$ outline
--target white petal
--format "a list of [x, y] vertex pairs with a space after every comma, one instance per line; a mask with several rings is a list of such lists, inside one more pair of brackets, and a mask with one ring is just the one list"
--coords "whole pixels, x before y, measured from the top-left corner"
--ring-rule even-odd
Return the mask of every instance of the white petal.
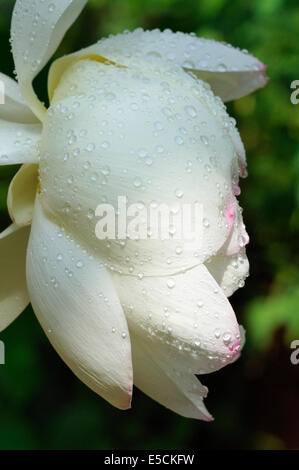
[[184, 273], [170, 277], [146, 277], [139, 279], [129, 276], [114, 274], [113, 279], [126, 315], [130, 331], [142, 339], [150, 342], [152, 348], [160, 347], [165, 348], [178, 364], [195, 373], [208, 373], [221, 368], [232, 361], [237, 354], [240, 346], [240, 333], [233, 309], [222, 291], [205, 266], [200, 265]]
[[[56, 89], [52, 103], [44, 123], [40, 170], [43, 205], [54, 214], [64, 214], [64, 219], [71, 231], [78, 230], [80, 236], [104, 257], [107, 263], [125, 271], [137, 273], [141, 271], [149, 275], [174, 273], [183, 268], [195, 266], [217, 252], [229, 236], [231, 228], [226, 223], [225, 213], [232, 197], [232, 168], [238, 166], [233, 142], [229, 133], [230, 120], [220, 100], [207, 90], [203, 82], [196, 82], [179, 68], [170, 77], [167, 69], [151, 69], [145, 74], [132, 70], [103, 65], [95, 61], [82, 60], [65, 73]], [[204, 224], [201, 243], [169, 235], [169, 240], [126, 240], [125, 247], [117, 241], [112, 240], [109, 249], [95, 237], [95, 227], [98, 220], [94, 216], [96, 207], [105, 200], [117, 210], [118, 196], [127, 196], [128, 205], [142, 201], [148, 209], [151, 203], [166, 204], [172, 209], [183, 204], [203, 204]], [[91, 81], [96, 91], [90, 92]], [[71, 116], [71, 121], [65, 119], [66, 114]]]
[[[135, 67], [144, 66], [144, 59], [149, 62], [160, 58], [169, 64], [176, 64], [203, 80], [209, 82], [215, 94], [225, 101], [233, 100], [250, 93], [256, 89], [264, 86], [267, 82], [265, 71], [266, 66], [248, 53], [226, 44], [203, 38], [198, 38], [192, 35], [179, 32], [174, 33], [169, 30], [162, 32], [157, 30], [151, 31], [145, 31], [138, 29], [131, 33], [115, 35], [100, 41], [96, 44], [80, 51], [72, 56], [72, 60], [80, 55], [91, 53], [98, 54], [125, 66]], [[63, 58], [57, 68], [60, 72], [70, 64], [69, 58]]]
[[0, 331], [4, 330], [10, 323], [14, 321], [17, 317], [25, 308], [29, 302], [26, 283], [26, 274], [25, 270], [26, 258], [26, 251], [30, 229], [29, 227], [20, 228], [13, 224], [0, 234], [0, 256], [1, 260], [0, 269]]
[[0, 119], [0, 165], [6, 165], [24, 163], [36, 163], [38, 160], [38, 154], [37, 145], [40, 139], [41, 129], [41, 124], [25, 124], [12, 122]]
[[37, 197], [27, 257], [27, 280], [32, 306], [44, 330], [55, 349], [70, 368], [86, 385], [116, 407], [123, 409], [130, 407], [132, 388], [132, 371], [130, 341], [126, 320], [110, 277], [100, 261], [91, 257], [77, 242], [44, 214]]
[[134, 374], [134, 384], [147, 395], [161, 404], [184, 417], [202, 419], [200, 420], [211, 421], [212, 419], [203, 402], [203, 398], [207, 395], [207, 390], [192, 373], [178, 367], [176, 361], [162, 352], [160, 348], [155, 349], [147, 342], [132, 335], [132, 355]]
[[[212, 53], [215, 53], [220, 46], [227, 48], [228, 64], [227, 70], [222, 72], [210, 71], [206, 71], [206, 69], [188, 69], [192, 72], [199, 78], [208, 82], [210, 85], [214, 93], [218, 96], [225, 102], [231, 101], [247, 95], [264, 86], [268, 83], [268, 78], [265, 73], [266, 68], [265, 64], [259, 62], [250, 55], [245, 55], [237, 49], [228, 47], [218, 43], [216, 47], [211, 47]], [[241, 59], [242, 61], [240, 66], [238, 62]], [[247, 59], [249, 59], [247, 64]]]
[[248, 277], [249, 271], [249, 264], [244, 247], [238, 254], [230, 256], [216, 256], [211, 259], [206, 265], [207, 268], [224, 292], [227, 297], [233, 294], [238, 288], [243, 286], [245, 278]]
[[36, 195], [38, 182], [38, 165], [34, 164], [24, 164], [14, 177], [10, 184], [9, 188], [7, 201], [8, 209], [11, 219], [18, 225], [27, 225], [31, 224], [34, 208], [34, 203]]
[[49, 60], [57, 48], [67, 30], [75, 20], [87, 2], [87, 0], [54, 0], [42, 2], [34, 2], [31, 0], [17, 0], [15, 6], [13, 13], [11, 29], [12, 48], [16, 70], [21, 92], [24, 98], [30, 106], [36, 116], [43, 120], [45, 110], [33, 91], [32, 82], [34, 78]]
[[0, 107], [0, 118], [9, 121], [30, 124], [36, 123], [37, 119], [25, 102], [22, 97], [17, 82], [4, 74], [0, 73], [0, 82], [3, 82], [5, 92], [4, 97], [5, 102]]

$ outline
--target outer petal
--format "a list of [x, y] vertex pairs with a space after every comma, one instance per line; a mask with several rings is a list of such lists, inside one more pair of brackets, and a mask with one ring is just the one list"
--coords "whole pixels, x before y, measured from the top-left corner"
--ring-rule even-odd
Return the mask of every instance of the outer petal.
[[229, 302], [205, 266], [201, 265], [181, 274], [170, 277], [146, 277], [139, 279], [129, 276], [114, 274], [113, 278], [125, 312], [130, 330], [140, 338], [150, 342], [152, 348], [166, 350], [176, 364], [181, 364], [181, 367], [196, 373], [208, 373], [219, 369], [233, 360], [238, 353], [240, 346], [240, 333], [234, 313]]
[[67, 233], [44, 215], [37, 198], [27, 257], [27, 279], [31, 302], [34, 310], [51, 343], [59, 354], [76, 375], [90, 388], [116, 407], [123, 409], [130, 407], [132, 388], [132, 371], [130, 341], [126, 320], [110, 277], [99, 260], [95, 259]]
[[142, 391], [153, 399], [175, 412], [183, 416], [190, 418], [195, 418], [211, 422], [212, 418], [205, 406], [202, 399], [206, 397], [208, 391], [206, 387], [202, 386], [196, 376], [181, 367], [173, 360], [171, 355], [163, 354], [160, 348], [156, 349], [151, 347], [150, 343], [140, 339], [132, 334], [132, 354], [134, 373], [134, 384]]
[[[131, 33], [119, 34], [100, 41], [96, 44], [80, 51], [72, 56], [72, 60], [80, 55], [91, 53], [98, 54], [123, 65], [139, 67], [140, 60], [144, 58], [149, 61], [160, 59], [169, 63], [175, 63], [201, 79], [209, 82], [215, 94], [225, 101], [233, 100], [249, 93], [265, 85], [267, 81], [265, 70], [266, 66], [249, 54], [226, 44], [202, 38], [198, 38], [194, 35], [179, 32], [175, 33], [169, 30], [162, 32], [158, 30], [144, 31], [140, 28]], [[56, 71], [53, 71], [53, 77], [71, 64], [68, 57], [59, 60]]]
[[245, 279], [249, 274], [249, 263], [246, 255], [245, 248], [242, 248], [238, 254], [230, 256], [216, 256], [211, 259], [206, 265], [207, 268], [224, 292], [227, 297], [233, 294], [239, 287], [243, 287]]
[[67, 30], [75, 20], [85, 5], [88, 0], [47, 0], [42, 2], [34, 0], [17, 0], [14, 9], [11, 28], [12, 49], [20, 87], [23, 97], [30, 106], [33, 112], [42, 120], [44, 116], [45, 111], [35, 94], [32, 87], [32, 82], [34, 78], [49, 60], [57, 48]]
[[15, 122], [30, 124], [37, 123], [37, 118], [31, 111], [23, 99], [20, 92], [17, 82], [4, 74], [0, 73], [0, 81], [4, 84], [5, 94], [5, 102], [0, 107], [0, 118], [10, 121]]
[[24, 163], [36, 163], [38, 160], [38, 150], [37, 145], [39, 141], [41, 132], [41, 124], [28, 124], [16, 123], [0, 119], [0, 165], [4, 165]]
[[37, 146], [40, 137], [41, 127], [36, 117], [31, 111], [22, 98], [19, 89], [18, 84], [12, 79], [5, 75], [0, 73], [0, 80], [3, 82], [5, 91], [5, 103], [0, 105], [0, 165], [13, 164], [29, 162], [37, 162], [38, 155]]
[[26, 164], [21, 167], [11, 182], [9, 188], [7, 202], [8, 208], [11, 219], [18, 225], [27, 225], [31, 224], [34, 208], [34, 203], [36, 195], [38, 182], [38, 165], [32, 164]]
[[4, 330], [25, 308], [29, 302], [26, 283], [26, 274], [25, 270], [26, 258], [26, 251], [30, 228], [26, 227], [20, 229], [14, 224], [13, 224], [0, 234], [0, 257], [1, 261], [0, 268], [0, 331]]

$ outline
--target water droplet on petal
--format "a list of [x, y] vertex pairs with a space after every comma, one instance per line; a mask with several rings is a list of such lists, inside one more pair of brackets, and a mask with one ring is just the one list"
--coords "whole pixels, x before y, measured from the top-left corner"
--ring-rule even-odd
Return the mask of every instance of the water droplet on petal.
[[175, 196], [178, 198], [182, 198], [184, 194], [182, 190], [178, 188], [178, 189], [175, 190]]
[[91, 152], [95, 150], [95, 144], [93, 143], [89, 143], [86, 148], [87, 151], [90, 152]]
[[168, 278], [167, 284], [168, 288], [172, 289], [173, 288], [175, 287], [175, 283], [174, 279], [170, 278], [169, 280]]
[[189, 105], [185, 107], [185, 110], [189, 116], [194, 118], [195, 116], [196, 118], [197, 114], [196, 109], [192, 106]]

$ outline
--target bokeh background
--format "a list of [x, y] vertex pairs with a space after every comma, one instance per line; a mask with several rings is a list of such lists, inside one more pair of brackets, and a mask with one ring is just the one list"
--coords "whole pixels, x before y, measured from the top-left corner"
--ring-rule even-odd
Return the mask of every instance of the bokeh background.
[[[267, 88], [229, 104], [229, 113], [236, 118], [247, 151], [249, 176], [242, 184], [241, 204], [244, 208], [244, 217], [251, 239], [248, 251], [252, 272], [245, 285], [230, 299], [240, 321], [247, 329], [247, 341], [241, 360], [219, 372], [203, 377], [203, 382], [211, 389], [206, 403], [216, 419], [213, 423], [184, 419], [165, 409], [136, 390], [132, 410], [124, 412], [116, 410], [88, 389], [75, 378], [53, 350], [29, 307], [0, 337], [6, 343], [6, 366], [0, 366], [0, 449], [284, 449], [299, 449], [299, 367], [290, 363], [290, 341], [299, 338], [298, 240], [299, 218], [299, 145], [299, 107], [290, 103], [290, 83], [299, 77], [299, 5], [297, 0], [90, 0], [88, 5], [57, 51], [56, 57], [86, 46], [107, 35], [138, 27], [179, 30], [222, 41], [247, 49], [268, 65], [269, 82]], [[13, 77], [13, 63], [9, 45], [9, 27], [14, 0], [0, 0], [0, 70]], [[4, 229], [9, 223], [6, 207], [7, 186], [18, 167], [0, 167], [0, 229]], [[39, 95], [46, 101], [47, 66], [34, 83]]]

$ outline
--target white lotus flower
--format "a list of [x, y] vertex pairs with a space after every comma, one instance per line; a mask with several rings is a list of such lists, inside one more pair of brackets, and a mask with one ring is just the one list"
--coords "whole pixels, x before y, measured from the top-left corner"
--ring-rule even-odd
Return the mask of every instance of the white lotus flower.
[[[234, 122], [227, 114], [222, 101], [238, 98], [266, 84], [264, 65], [247, 53], [224, 44], [181, 33], [137, 30], [104, 39], [90, 47], [55, 61], [49, 72], [50, 108], [46, 109], [33, 92], [32, 81], [54, 53], [66, 31], [82, 10], [87, 0], [17, 0], [12, 19], [11, 38], [18, 83], [1, 74], [5, 87], [5, 104], [0, 106], [0, 164], [23, 164], [10, 184], [7, 207], [14, 223], [0, 235], [1, 270], [0, 329], [7, 327], [30, 302], [49, 340], [66, 363], [84, 383], [114, 406], [123, 409], [130, 407], [133, 383], [156, 401], [184, 416], [206, 420], [212, 420], [202, 401], [208, 392], [195, 375], [214, 371], [237, 359], [240, 346], [240, 331], [228, 297], [241, 285], [249, 270], [244, 247], [248, 240], [237, 201], [239, 175], [246, 174], [245, 151]], [[118, 195], [126, 195], [129, 201], [176, 203], [179, 199], [187, 203], [202, 202], [204, 210], [203, 239], [201, 246], [182, 240], [153, 240], [99, 241], [95, 235], [95, 208], [103, 201], [116, 206]]]

